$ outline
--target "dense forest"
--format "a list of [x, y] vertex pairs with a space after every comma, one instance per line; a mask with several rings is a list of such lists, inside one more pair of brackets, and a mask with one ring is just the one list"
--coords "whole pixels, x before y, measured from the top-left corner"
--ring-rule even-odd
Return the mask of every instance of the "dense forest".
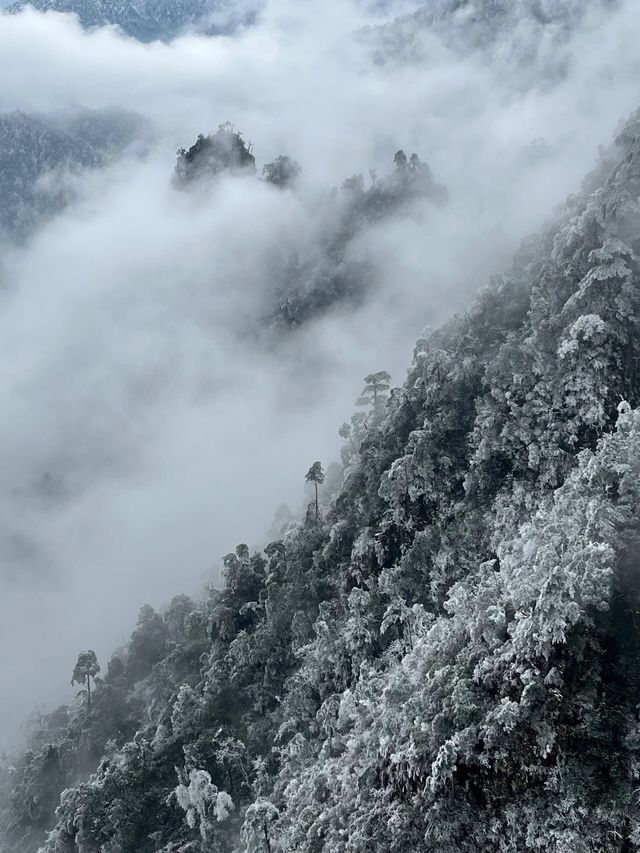
[[143, 148], [143, 140], [152, 130], [140, 116], [114, 109], [100, 111], [72, 110], [52, 117], [27, 114], [20, 111], [0, 115], [0, 194], [2, 201], [0, 212], [0, 240], [25, 241], [39, 226], [66, 207], [75, 197], [74, 176], [104, 166], [135, 144]]
[[[354, 416], [339, 428], [344, 443], [339, 464], [316, 461], [309, 446], [306, 511], [281, 523], [276, 538], [257, 551], [242, 543], [222, 558], [225, 583], [197, 600], [178, 595], [163, 612], [143, 606], [130, 640], [106, 662], [87, 649], [68, 668], [80, 689], [75, 702], [33, 721], [27, 752], [0, 765], [4, 852], [17, 853], [210, 853], [235, 850], [259, 853], [372, 853], [430, 851], [588, 853], [629, 853], [640, 848], [639, 592], [640, 411], [640, 113], [626, 122], [581, 188], [539, 233], [524, 240], [508, 271], [494, 277], [466, 311], [418, 341], [405, 382], [394, 388], [384, 365], [372, 364]], [[398, 153], [392, 174], [366, 189], [360, 181], [348, 185], [350, 213], [329, 242], [345, 245], [345, 228], [396, 203], [398, 190], [443, 194], [419, 160]], [[190, 185], [197, 171], [215, 179], [220, 167], [254, 171], [253, 157], [234, 129], [226, 127], [180, 152], [174, 182]], [[277, 185], [296, 179], [297, 169], [289, 159], [265, 166], [264, 179]]]

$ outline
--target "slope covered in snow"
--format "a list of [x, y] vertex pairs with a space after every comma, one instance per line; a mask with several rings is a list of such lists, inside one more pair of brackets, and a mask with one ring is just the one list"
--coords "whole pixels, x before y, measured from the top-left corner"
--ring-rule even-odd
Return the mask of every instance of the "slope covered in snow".
[[43, 843], [42, 853], [76, 853], [80, 850], [126, 853], [209, 853], [233, 850], [310, 853], [450, 852], [628, 853], [640, 845], [638, 798], [640, 680], [637, 633], [640, 475], [640, 115], [634, 115], [578, 192], [543, 232], [524, 241], [511, 269], [491, 282], [468, 312], [418, 342], [405, 385], [391, 390], [384, 370], [368, 375], [357, 415], [339, 431], [344, 440], [341, 471], [312, 464], [306, 479], [319, 489], [305, 516], [283, 525], [276, 540], [254, 553], [243, 542], [224, 558], [226, 585], [199, 602], [179, 595], [162, 614], [145, 607], [127, 647], [117, 651], [89, 695], [45, 718], [32, 736], [32, 748], [15, 767], [3, 766], [5, 850], [25, 853]]

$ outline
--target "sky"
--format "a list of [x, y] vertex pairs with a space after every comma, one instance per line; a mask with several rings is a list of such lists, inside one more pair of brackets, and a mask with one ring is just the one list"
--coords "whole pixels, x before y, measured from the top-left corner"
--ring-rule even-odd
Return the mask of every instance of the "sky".
[[[142, 604], [161, 606], [181, 592], [197, 594], [207, 580], [217, 581], [220, 558], [238, 543], [264, 544], [276, 509], [283, 502], [300, 509], [306, 470], [316, 458], [327, 464], [339, 456], [338, 426], [351, 415], [365, 374], [386, 368], [400, 384], [421, 330], [465, 309], [492, 273], [504, 270], [521, 239], [538, 228], [595, 164], [599, 145], [609, 143], [620, 121], [637, 107], [639, 21], [632, 1], [586, 22], [563, 47], [566, 75], [553, 81], [543, 74], [549, 44], [541, 44], [540, 61], [516, 70], [508, 50], [486, 59], [455, 54], [425, 33], [420, 61], [377, 62], [362, 29], [401, 9], [334, 0], [268, 0], [255, 26], [225, 38], [186, 36], [168, 44], [142, 45], [108, 28], [85, 34], [72, 16], [32, 12], [0, 17], [0, 110], [51, 113], [61, 109], [119, 107], [141, 114], [154, 124], [153, 141], [142, 159], [135, 151], [98, 172], [74, 178], [78, 200], [21, 247], [0, 247], [0, 471], [0, 746], [17, 738], [21, 721], [37, 705], [45, 709], [74, 696], [69, 680], [79, 650], [93, 647], [103, 665], [129, 634]], [[423, 203], [362, 234], [351, 251], [376, 267], [376, 284], [362, 308], [332, 313], [269, 347], [251, 330], [275, 285], [270, 273], [284, 245], [312, 253], [322, 231], [321, 192], [355, 173], [387, 172], [399, 147], [419, 153], [451, 195], [444, 209]], [[229, 119], [254, 143], [258, 166], [282, 153], [301, 163], [304, 176], [296, 192], [281, 192], [250, 178], [227, 179], [201, 193], [181, 194], [170, 185], [176, 150]]]

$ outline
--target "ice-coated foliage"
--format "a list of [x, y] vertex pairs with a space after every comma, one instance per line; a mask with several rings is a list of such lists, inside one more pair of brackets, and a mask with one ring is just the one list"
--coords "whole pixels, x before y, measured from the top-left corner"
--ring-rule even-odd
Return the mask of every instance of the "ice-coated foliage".
[[214, 821], [220, 823], [227, 818], [234, 807], [231, 797], [224, 791], [219, 791], [216, 786], [212, 784], [210, 775], [207, 771], [199, 770], [191, 770], [189, 774], [188, 785], [182, 783], [177, 786], [174, 793], [178, 803], [185, 812], [186, 821], [190, 828], [198, 828], [203, 842], [206, 842], [213, 829]]
[[[280, 537], [260, 550], [242, 543], [223, 558], [225, 584], [197, 602], [180, 595], [163, 613], [144, 607], [130, 642], [114, 656], [93, 694], [91, 712], [76, 706], [42, 718], [26, 756], [1, 770], [5, 850], [16, 853], [134, 853], [524, 853], [630, 853], [640, 846], [640, 632], [640, 516], [640, 268], [640, 116], [634, 115], [584, 187], [541, 234], [525, 242], [511, 269], [482, 292], [469, 312], [420, 340], [404, 386], [394, 390], [384, 370], [366, 376], [360, 414], [345, 425], [342, 482], [331, 487], [318, 462], [307, 476], [321, 498], [308, 516], [283, 522]], [[396, 169], [413, 168], [398, 152]]]

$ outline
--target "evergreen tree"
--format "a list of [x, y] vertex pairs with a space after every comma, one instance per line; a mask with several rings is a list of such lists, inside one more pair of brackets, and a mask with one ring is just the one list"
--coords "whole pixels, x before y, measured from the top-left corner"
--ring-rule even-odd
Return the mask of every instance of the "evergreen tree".
[[80, 653], [73, 672], [71, 684], [81, 684], [86, 686], [87, 706], [87, 710], [91, 711], [91, 679], [96, 677], [100, 670], [95, 651], [89, 650]]
[[319, 516], [318, 489], [318, 485], [324, 483], [325, 475], [321, 463], [317, 461], [315, 461], [307, 473], [305, 478], [308, 483], [313, 483], [315, 488], [315, 510], [316, 520]]

